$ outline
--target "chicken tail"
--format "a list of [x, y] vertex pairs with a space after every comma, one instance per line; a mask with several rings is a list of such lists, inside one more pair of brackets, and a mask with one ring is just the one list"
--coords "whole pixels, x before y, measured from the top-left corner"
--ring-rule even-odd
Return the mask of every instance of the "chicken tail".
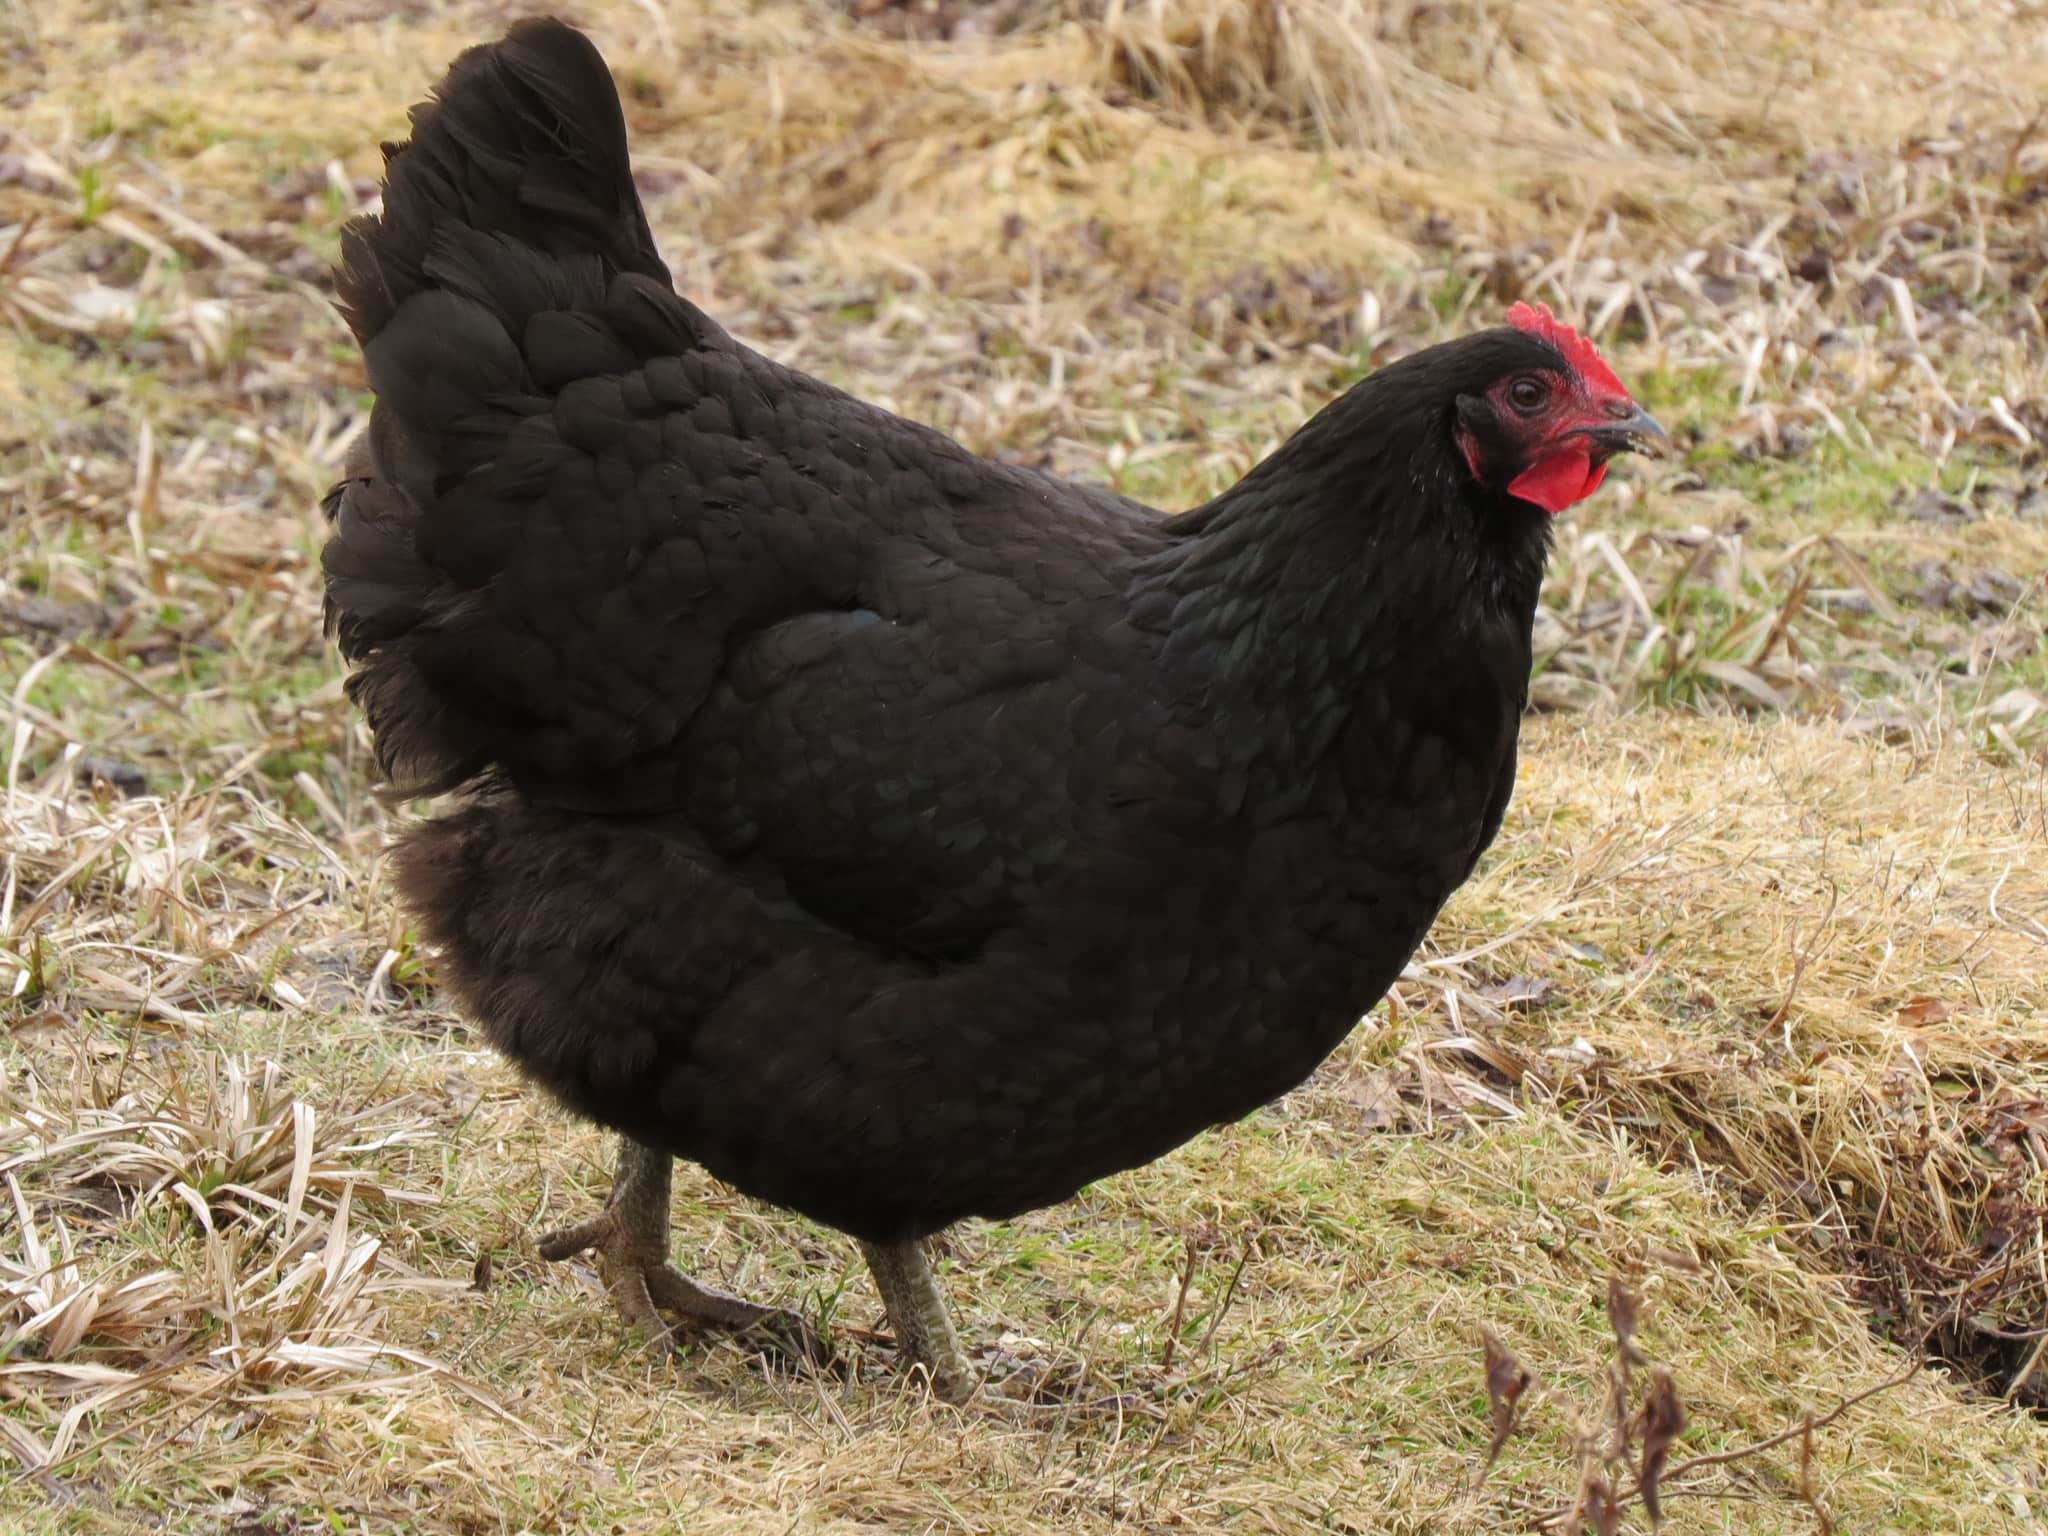
[[333, 533], [323, 553], [327, 627], [354, 668], [348, 688], [372, 728], [380, 769], [400, 793], [437, 794], [521, 755], [543, 768], [607, 747], [564, 716], [568, 687], [551, 682], [553, 658], [494, 609], [520, 562], [554, 561], [561, 539], [593, 537], [549, 521], [541, 498], [562, 454], [542, 419], [575, 384], [636, 369], [644, 358], [726, 344], [719, 329], [673, 292], [631, 178], [623, 112], [607, 66], [588, 38], [555, 20], [531, 20], [457, 58], [429, 100], [411, 110], [411, 141], [387, 147], [382, 210], [354, 220], [343, 233], [339, 296], [377, 398], [370, 424], [324, 504]]
[[575, 296], [595, 306], [616, 274], [632, 272], [670, 286], [632, 180], [623, 114], [608, 68], [589, 38], [556, 20], [521, 21], [496, 43], [469, 49], [456, 59], [429, 100], [411, 109], [411, 141], [387, 146], [382, 213], [353, 221], [344, 233], [338, 286], [343, 308], [359, 343], [370, 350], [417, 297], [438, 289], [479, 304], [518, 324]]

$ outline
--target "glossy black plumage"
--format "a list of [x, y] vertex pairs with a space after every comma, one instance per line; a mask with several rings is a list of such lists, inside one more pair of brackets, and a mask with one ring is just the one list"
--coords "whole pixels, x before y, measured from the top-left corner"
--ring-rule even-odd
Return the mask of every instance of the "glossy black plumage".
[[1562, 369], [1558, 350], [1521, 330], [1491, 331], [1392, 363], [1337, 400], [1229, 493], [1175, 519], [1104, 492], [998, 464], [750, 352], [672, 291], [631, 186], [617, 96], [595, 50], [568, 28], [532, 22], [459, 60], [390, 160], [384, 210], [347, 233], [342, 292], [378, 397], [370, 431], [328, 505], [327, 606], [388, 777], [407, 792], [463, 791], [458, 808], [407, 832], [398, 860], [402, 892], [490, 1040], [578, 1112], [699, 1163], [743, 1190], [877, 1242], [1052, 1203], [1297, 1085], [1389, 985], [1498, 828], [1511, 787], [1547, 518], [1476, 477], [1453, 443], [1459, 403], [1515, 369]]

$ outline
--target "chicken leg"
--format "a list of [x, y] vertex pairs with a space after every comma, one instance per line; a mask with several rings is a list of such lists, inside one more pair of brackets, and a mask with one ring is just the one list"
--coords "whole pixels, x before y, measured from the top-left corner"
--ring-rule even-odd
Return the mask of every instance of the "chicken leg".
[[905, 1365], [925, 1370], [935, 1397], [950, 1403], [964, 1403], [974, 1396], [979, 1381], [962, 1349], [920, 1242], [914, 1239], [890, 1244], [860, 1243], [897, 1337], [899, 1354]]
[[749, 1302], [695, 1282], [667, 1263], [672, 1157], [666, 1152], [622, 1137], [615, 1182], [604, 1209], [595, 1217], [542, 1236], [537, 1247], [544, 1260], [561, 1261], [594, 1248], [604, 1259], [607, 1289], [624, 1320], [653, 1344], [668, 1340], [671, 1334], [660, 1313], [673, 1313], [684, 1327], [729, 1332], [784, 1359], [822, 1364], [832, 1359], [831, 1343], [792, 1311]]

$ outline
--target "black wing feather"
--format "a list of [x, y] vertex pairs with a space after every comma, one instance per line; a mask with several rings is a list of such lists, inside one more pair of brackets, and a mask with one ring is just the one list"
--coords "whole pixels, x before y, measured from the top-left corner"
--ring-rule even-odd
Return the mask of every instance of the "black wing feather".
[[[327, 604], [386, 775], [405, 793], [437, 793], [490, 773], [534, 802], [596, 815], [683, 816], [704, 828], [714, 850], [853, 934], [887, 948], [955, 955], [987, 941], [1077, 832], [1076, 765], [1050, 757], [1080, 689], [1115, 696], [1117, 678], [1068, 663], [1075, 617], [1114, 591], [1132, 551], [1156, 545], [1161, 521], [1130, 504], [972, 457], [951, 441], [748, 352], [669, 288], [629, 178], [618, 100], [594, 48], [566, 27], [530, 22], [501, 44], [463, 56], [391, 159], [384, 210], [349, 229], [342, 294], [377, 396], [367, 448], [330, 501]], [[946, 792], [928, 815], [911, 803], [937, 785]]]

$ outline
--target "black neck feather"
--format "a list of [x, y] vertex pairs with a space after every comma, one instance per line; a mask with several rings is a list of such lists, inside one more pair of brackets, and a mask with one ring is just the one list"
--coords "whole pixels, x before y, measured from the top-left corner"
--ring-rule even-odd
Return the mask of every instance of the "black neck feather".
[[1538, 508], [1476, 482], [1450, 435], [1457, 392], [1419, 368], [1395, 363], [1335, 401], [1228, 492], [1173, 521], [1173, 545], [1146, 570], [1153, 611], [1166, 618], [1168, 661], [1185, 682], [1232, 677], [1274, 701], [1337, 688], [1358, 671], [1452, 663], [1471, 645], [1494, 642], [1505, 627], [1527, 642], [1550, 542], [1549, 517]]

